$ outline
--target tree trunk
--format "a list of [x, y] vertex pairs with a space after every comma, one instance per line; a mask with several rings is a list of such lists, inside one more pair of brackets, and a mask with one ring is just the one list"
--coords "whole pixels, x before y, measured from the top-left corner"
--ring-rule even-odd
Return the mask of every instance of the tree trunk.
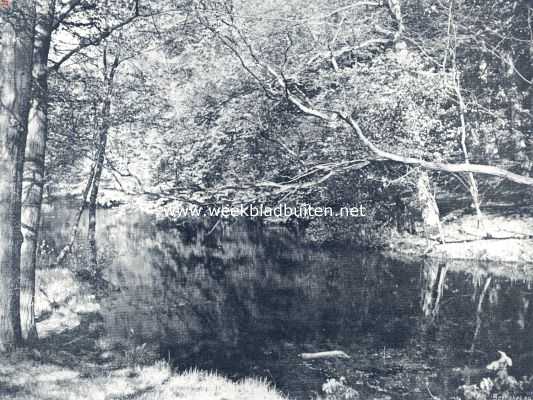
[[26, 142], [22, 197], [22, 232], [24, 239], [21, 250], [21, 277], [20, 310], [22, 334], [22, 339], [27, 342], [31, 342], [37, 338], [34, 314], [36, 255], [43, 192], [45, 165], [45, 153], [48, 130], [48, 71], [47, 66], [51, 37], [53, 9], [53, 3], [49, 0], [40, 0], [36, 2], [37, 12], [36, 28], [33, 55], [33, 87], [31, 105], [29, 114], [27, 142]]
[[430, 246], [430, 241], [436, 234], [440, 239], [441, 243], [445, 242], [440, 220], [440, 214], [438, 206], [434, 196], [431, 190], [430, 180], [428, 174], [424, 171], [420, 173], [417, 184], [417, 199], [419, 208], [421, 212], [424, 234], [428, 244], [428, 249]]
[[[466, 164], [470, 163], [468, 150], [466, 143], [466, 106], [462, 94], [461, 82], [455, 61], [455, 54], [453, 55], [454, 87], [458, 101], [461, 139], [461, 146]], [[472, 199], [472, 204], [476, 212], [478, 229], [482, 229], [483, 232], [482, 237], [486, 237], [487, 233], [484, 223], [484, 218], [481, 209], [481, 204], [477, 182], [472, 172], [466, 174], [467, 176], [467, 187]]]
[[[103, 166], [105, 158], [105, 153], [107, 142], [107, 133], [108, 129], [102, 126], [99, 133], [99, 140], [96, 164], [89, 201], [89, 213], [88, 232], [90, 255], [90, 266], [92, 272], [97, 272], [98, 260], [96, 236], [97, 199], [98, 195], [100, 181], [103, 169]], [[105, 100], [103, 115], [109, 112], [105, 110], [110, 108], [110, 101]]]
[[33, 16], [34, 6], [33, 1], [18, 0], [0, 9], [0, 36], [1, 40], [0, 53], [0, 168], [0, 352], [10, 351], [21, 342], [20, 311], [20, 253], [22, 238], [20, 223], [21, 212], [22, 176], [30, 99], [33, 39]]
[[530, 6], [527, 11], [527, 30], [529, 34], [528, 43], [528, 48], [526, 52], [526, 60], [527, 70], [525, 71], [525, 75], [529, 82], [527, 86], [527, 93], [525, 97], [525, 103], [524, 107], [527, 111], [529, 117], [527, 121], [527, 131], [526, 135], [528, 139], [527, 146], [528, 144], [528, 153], [529, 159], [533, 160], [533, 6]]
[[86, 208], [86, 204], [88, 199], [89, 192], [91, 189], [94, 178], [94, 174], [96, 166], [96, 162], [95, 162], [89, 174], [89, 178], [86, 185], [82, 195], [82, 199], [80, 209], [79, 209], [75, 220], [74, 227], [71, 233], [71, 238], [68, 244], [62, 249], [53, 265], [55, 267], [61, 266], [71, 251], [77, 236], [81, 218]]
[[533, 160], [531, 156], [531, 124], [532, 120], [530, 104], [531, 82], [533, 75], [533, 67], [531, 63], [531, 55], [533, 39], [531, 19], [532, 9], [525, 1], [515, 3], [514, 12], [514, 22], [511, 32], [514, 42], [510, 47], [508, 56], [506, 60], [506, 77], [510, 83], [507, 91], [509, 128], [513, 143], [514, 159], [520, 162], [523, 170], [530, 173], [533, 167]]
[[95, 168], [89, 202], [89, 214], [88, 235], [90, 251], [90, 266], [92, 272], [96, 272], [98, 265], [98, 258], [96, 238], [97, 210], [97, 199], [100, 181], [103, 170], [110, 122], [111, 103], [112, 97], [114, 76], [119, 64], [118, 56], [116, 56], [112, 65], [108, 67], [107, 58], [107, 52], [104, 50], [104, 69], [105, 95], [102, 110], [102, 118], [99, 133], [99, 141]]

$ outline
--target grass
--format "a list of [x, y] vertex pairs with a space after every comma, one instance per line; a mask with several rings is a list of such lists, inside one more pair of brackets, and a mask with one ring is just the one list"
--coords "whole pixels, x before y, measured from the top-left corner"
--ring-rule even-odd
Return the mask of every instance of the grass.
[[231, 381], [215, 373], [196, 370], [191, 370], [181, 374], [169, 377], [168, 381], [153, 390], [138, 397], [138, 399], [147, 400], [183, 399], [194, 400], [235, 400], [239, 399], [246, 400], [281, 400], [286, 398], [278, 392], [267, 382], [263, 380], [253, 378], [249, 378], [236, 382]]
[[123, 399], [160, 400], [181, 399], [198, 400], [287, 400], [265, 381], [249, 378], [239, 382], [233, 382], [215, 373], [193, 370], [182, 373], [174, 373], [165, 361], [160, 361], [150, 366], [139, 366], [96, 373], [86, 366], [82, 366], [79, 370], [40, 362], [21, 357], [17, 360], [12, 355], [11, 360], [0, 362], [0, 399], [27, 400], [33, 399], [44, 400], [80, 400], [84, 399], [93, 400]]
[[7, 356], [0, 355], [0, 399], [27, 400], [119, 400], [123, 399], [162, 400], [170, 399], [205, 400], [287, 400], [265, 381], [249, 378], [236, 383], [216, 373], [193, 370], [182, 373], [174, 372], [166, 361], [156, 361], [146, 365], [140, 365], [150, 361], [140, 359], [139, 346], [128, 351], [114, 351], [112, 363], [98, 362], [100, 355], [111, 352], [97, 335], [87, 327], [97, 319], [99, 304], [88, 288], [78, 282], [72, 273], [66, 269], [38, 270], [37, 281], [36, 308], [38, 319], [37, 327], [40, 335], [40, 341], [34, 349], [19, 351]]

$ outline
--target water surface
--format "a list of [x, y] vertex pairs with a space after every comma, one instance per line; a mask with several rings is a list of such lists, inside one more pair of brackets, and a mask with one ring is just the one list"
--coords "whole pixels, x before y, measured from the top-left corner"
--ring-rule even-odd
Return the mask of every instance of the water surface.
[[[532, 290], [529, 271], [519, 266], [483, 265], [472, 262], [400, 261], [377, 254], [346, 248], [319, 249], [308, 246], [285, 229], [247, 224], [221, 224], [209, 235], [209, 226], [158, 227], [150, 217], [134, 211], [101, 210], [99, 214], [98, 238], [105, 267], [104, 276], [118, 289], [102, 301], [103, 339], [123, 348], [141, 346], [154, 357], [169, 359], [179, 370], [195, 367], [220, 371], [231, 377], [257, 376], [266, 378], [295, 399], [311, 399], [327, 379], [345, 377], [349, 385], [370, 396], [386, 395], [395, 398], [428, 398], [428, 392], [443, 398], [451, 397], [460, 384], [479, 381], [485, 364], [498, 357], [497, 350], [504, 351], [514, 360], [514, 374], [533, 373]], [[69, 240], [71, 212], [56, 206], [47, 212], [44, 222], [45, 238], [53, 249]], [[348, 360], [303, 361], [299, 353], [342, 349], [352, 357]]]

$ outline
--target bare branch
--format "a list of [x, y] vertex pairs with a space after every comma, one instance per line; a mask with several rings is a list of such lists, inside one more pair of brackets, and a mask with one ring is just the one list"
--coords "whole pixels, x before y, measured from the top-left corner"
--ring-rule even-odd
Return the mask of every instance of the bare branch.
[[50, 71], [56, 71], [67, 61], [73, 56], [86, 48], [99, 45], [103, 41], [114, 33], [114, 32], [119, 30], [126, 26], [135, 20], [139, 18], [145, 17], [149, 17], [151, 15], [140, 15], [138, 6], [136, 6], [135, 13], [126, 19], [114, 25], [107, 28], [102, 32], [98, 35], [94, 37], [81, 42], [79, 45], [69, 51], [62, 57], [57, 61], [53, 62], [53, 64], [50, 68]]

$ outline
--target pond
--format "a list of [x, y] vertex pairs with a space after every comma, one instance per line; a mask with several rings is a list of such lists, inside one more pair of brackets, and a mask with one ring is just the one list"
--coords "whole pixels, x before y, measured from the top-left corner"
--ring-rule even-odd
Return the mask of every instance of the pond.
[[[98, 239], [105, 264], [105, 277], [118, 289], [102, 300], [103, 338], [118, 347], [139, 346], [154, 357], [167, 359], [178, 369], [198, 368], [218, 371], [236, 379], [247, 376], [264, 377], [295, 399], [313, 398], [329, 378], [345, 379], [346, 384], [373, 398], [427, 398], [431, 395], [450, 399], [461, 384], [479, 381], [488, 362], [498, 359], [498, 349], [513, 358], [513, 375], [533, 374], [533, 314], [531, 272], [520, 266], [483, 265], [473, 262], [418, 261], [397, 259], [349, 248], [312, 248], [285, 229], [248, 223], [220, 224], [210, 233], [210, 228], [157, 226], [151, 217], [135, 211], [101, 210], [99, 214]], [[43, 222], [44, 238], [52, 247], [59, 248], [69, 240], [71, 215], [60, 206], [47, 211]], [[299, 354], [340, 349], [349, 355], [351, 359], [303, 360]]]

